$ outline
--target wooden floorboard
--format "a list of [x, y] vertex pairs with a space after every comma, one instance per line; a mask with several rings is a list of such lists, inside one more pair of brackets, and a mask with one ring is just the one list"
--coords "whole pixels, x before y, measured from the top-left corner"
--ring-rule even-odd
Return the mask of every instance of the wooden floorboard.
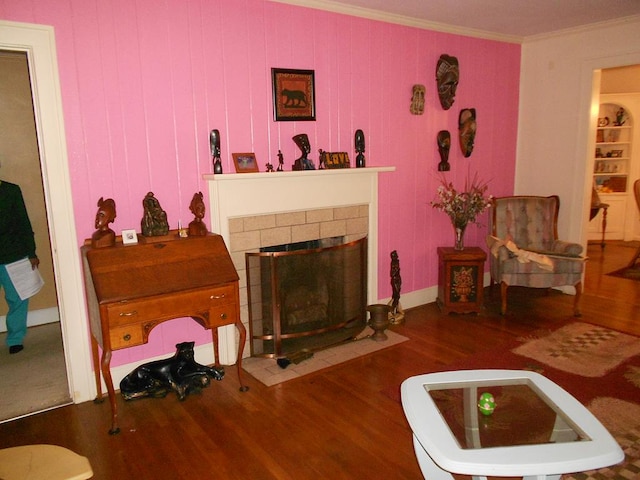
[[[251, 390], [240, 393], [235, 368], [228, 368], [225, 379], [180, 403], [175, 396], [126, 402], [119, 400], [121, 434], [109, 436], [110, 418], [108, 401], [100, 404], [87, 403], [60, 408], [0, 425], [0, 448], [33, 443], [49, 443], [65, 446], [89, 458], [97, 479], [340, 479], [422, 479], [413, 451], [410, 431], [398, 400], [398, 386], [407, 377], [443, 368], [476, 352], [487, 350], [522, 336], [572, 320], [573, 297], [556, 292], [514, 288], [509, 291], [509, 312], [504, 316], [499, 315], [498, 290], [492, 293], [486, 288], [486, 309], [479, 315], [441, 315], [434, 303], [406, 311], [405, 324], [393, 327], [395, 331], [410, 338], [408, 342], [275, 386], [267, 387], [247, 375], [245, 379]], [[620, 242], [610, 242], [604, 252], [596, 245], [591, 245], [581, 320], [640, 335], [640, 282], [601, 275], [626, 264], [636, 249]]]

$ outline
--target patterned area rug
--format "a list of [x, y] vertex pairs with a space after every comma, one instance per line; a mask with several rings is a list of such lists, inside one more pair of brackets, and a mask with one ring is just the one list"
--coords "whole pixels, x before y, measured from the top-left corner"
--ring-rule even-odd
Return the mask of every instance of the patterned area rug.
[[[453, 364], [445, 366], [442, 370], [490, 368], [532, 370], [544, 375], [565, 389], [590, 409], [616, 439], [625, 453], [625, 459], [621, 464], [593, 471], [562, 475], [562, 480], [640, 480], [640, 353], [640, 338], [581, 322], [574, 322], [553, 331], [543, 330], [533, 338], [523, 338], [473, 355]], [[399, 398], [399, 390], [389, 388], [386, 393], [393, 398]]]
[[635, 337], [601, 327], [580, 322], [576, 322], [563, 327], [544, 337], [528, 341], [521, 346], [513, 350], [514, 353], [537, 360], [557, 369], [567, 372], [588, 377], [601, 377], [627, 359], [640, 354], [640, 341]]
[[[640, 478], [640, 405], [609, 397], [600, 397], [592, 401], [587, 407], [602, 423], [614, 437], [625, 453], [625, 461], [617, 466], [562, 476], [562, 480], [628, 480]], [[640, 380], [638, 376], [635, 381]], [[636, 376], [640, 372], [636, 371]]]
[[640, 280], [640, 264], [636, 264], [635, 266], [631, 267], [627, 267], [608, 273], [607, 275], [619, 277], [634, 280]]

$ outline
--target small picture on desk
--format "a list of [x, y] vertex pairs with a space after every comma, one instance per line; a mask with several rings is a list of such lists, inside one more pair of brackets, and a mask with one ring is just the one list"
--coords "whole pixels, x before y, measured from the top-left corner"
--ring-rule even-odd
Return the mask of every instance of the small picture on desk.
[[132, 229], [128, 230], [123, 230], [121, 235], [123, 244], [126, 245], [136, 244], [138, 243], [138, 239], [136, 231]]

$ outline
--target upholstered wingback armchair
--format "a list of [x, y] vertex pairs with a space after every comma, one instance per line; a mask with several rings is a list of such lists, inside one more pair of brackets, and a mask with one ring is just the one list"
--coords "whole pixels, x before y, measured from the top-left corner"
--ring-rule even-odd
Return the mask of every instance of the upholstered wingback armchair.
[[490, 229], [491, 235], [487, 237], [487, 243], [490, 249], [490, 262], [491, 284], [499, 283], [501, 287], [501, 313], [505, 315], [507, 307], [507, 291], [509, 286], [544, 288], [563, 286], [574, 286], [576, 291], [574, 303], [574, 316], [580, 316], [579, 304], [582, 291], [582, 277], [586, 259], [581, 256], [583, 248], [580, 244], [558, 240], [557, 223], [559, 208], [559, 196], [544, 197], [534, 196], [512, 196], [492, 199], [490, 219]]

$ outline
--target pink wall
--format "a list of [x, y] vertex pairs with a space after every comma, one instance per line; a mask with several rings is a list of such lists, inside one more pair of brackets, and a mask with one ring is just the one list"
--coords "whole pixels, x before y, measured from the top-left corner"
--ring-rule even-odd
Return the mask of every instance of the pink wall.
[[[194, 192], [207, 190], [201, 175], [212, 171], [207, 133], [214, 128], [221, 130], [223, 171], [234, 172], [231, 152], [254, 151], [262, 168], [281, 148], [287, 169], [300, 152], [290, 138], [297, 133], [308, 133], [317, 164], [317, 149], [349, 152], [354, 162], [353, 134], [360, 127], [365, 133], [367, 166], [395, 165], [396, 172], [381, 175], [379, 234], [379, 297], [390, 297], [389, 252], [397, 249], [401, 263], [404, 294], [437, 284], [436, 246], [453, 245], [453, 232], [447, 217], [429, 206], [438, 184], [436, 132], [447, 128], [453, 135], [450, 178], [461, 186], [469, 169], [490, 182], [490, 194], [503, 195], [513, 192], [517, 122], [520, 46], [417, 29], [260, 0], [0, 0], [0, 19], [55, 26], [78, 242], [92, 235], [97, 200], [102, 196], [116, 199], [117, 217], [113, 229], [140, 228], [141, 199], [152, 190], [166, 211], [172, 228], [191, 219], [188, 205]], [[270, 68], [315, 69], [317, 113], [316, 122], [273, 122]], [[113, 366], [172, 351], [176, 342], [186, 340], [209, 341], [209, 337], [195, 322], [180, 319], [153, 330], [149, 345], [114, 353]], [[435, 90], [435, 65], [442, 52], [459, 57], [461, 77], [455, 106], [446, 112], [440, 107]], [[473, 156], [465, 160], [457, 146], [457, 119], [460, 108], [477, 108], [478, 132]], [[423, 83], [428, 90], [424, 116], [409, 114], [412, 84]], [[467, 244], [483, 245], [487, 227], [468, 229]]]

